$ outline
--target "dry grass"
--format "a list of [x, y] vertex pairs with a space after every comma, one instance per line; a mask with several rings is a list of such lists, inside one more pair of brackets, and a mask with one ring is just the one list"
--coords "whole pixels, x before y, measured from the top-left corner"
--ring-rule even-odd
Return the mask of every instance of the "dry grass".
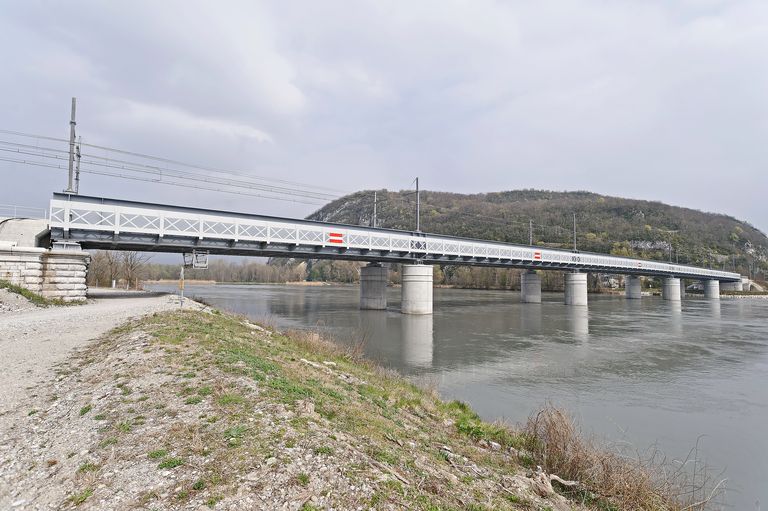
[[628, 456], [625, 449], [610, 450], [583, 436], [577, 424], [570, 415], [552, 406], [547, 406], [528, 420], [523, 433], [533, 458], [546, 472], [580, 482], [575, 488], [563, 488], [563, 493], [590, 503], [598, 502], [603, 509], [642, 510], [707, 510], [718, 495], [722, 482], [715, 484], [696, 456], [697, 449], [692, 450], [687, 459], [682, 461], [668, 460], [654, 448], [647, 453], [634, 453]]

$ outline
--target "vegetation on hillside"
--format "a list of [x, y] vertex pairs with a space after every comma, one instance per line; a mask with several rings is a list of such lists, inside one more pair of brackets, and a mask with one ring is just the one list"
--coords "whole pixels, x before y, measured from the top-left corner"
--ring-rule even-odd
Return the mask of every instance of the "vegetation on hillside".
[[[768, 239], [765, 234], [749, 224], [725, 215], [704, 212], [655, 202], [604, 196], [588, 192], [558, 192], [531, 190], [519, 190], [484, 194], [464, 194], [425, 191], [421, 192], [421, 231], [525, 244], [529, 241], [529, 226], [533, 223], [533, 241], [535, 245], [569, 248], [573, 245], [573, 217], [575, 213], [577, 228], [577, 249], [582, 250], [678, 262], [738, 271], [745, 275], [763, 274], [768, 268]], [[341, 198], [323, 207], [307, 218], [318, 220], [371, 226], [373, 210], [373, 191], [361, 191]], [[377, 226], [405, 230], [415, 230], [415, 198], [412, 192], [378, 190]]]

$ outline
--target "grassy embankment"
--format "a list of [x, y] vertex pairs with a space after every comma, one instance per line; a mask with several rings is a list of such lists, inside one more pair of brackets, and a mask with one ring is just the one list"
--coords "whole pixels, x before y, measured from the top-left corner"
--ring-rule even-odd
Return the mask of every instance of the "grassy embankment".
[[[84, 356], [73, 377], [79, 382], [103, 378], [115, 391], [79, 404], [77, 421], [91, 420], [98, 429], [86, 476], [76, 473], [77, 489], [69, 496], [71, 506], [102, 498], [121, 478], [145, 480], [149, 488], [136, 497], [135, 506], [187, 509], [203, 505], [235, 509], [244, 505], [266, 510], [290, 501], [292, 509], [409, 509], [438, 510], [683, 509], [672, 501], [673, 487], [637, 462], [598, 450], [580, 439], [569, 418], [551, 409], [536, 416], [523, 431], [482, 421], [465, 403], [441, 401], [434, 392], [423, 389], [309, 332], [281, 334], [227, 314], [189, 310], [157, 314], [119, 328]], [[563, 486], [535, 468], [539, 465], [565, 479], [578, 479], [578, 486]], [[98, 365], [88, 374], [88, 366], [100, 363], [111, 368], [108, 376]]]
[[79, 301], [73, 301], [69, 302], [59, 299], [48, 299], [39, 294], [5, 280], [0, 280], [0, 289], [5, 289], [10, 292], [21, 296], [25, 298], [33, 304], [42, 307], [50, 306], [75, 305], [83, 302]]

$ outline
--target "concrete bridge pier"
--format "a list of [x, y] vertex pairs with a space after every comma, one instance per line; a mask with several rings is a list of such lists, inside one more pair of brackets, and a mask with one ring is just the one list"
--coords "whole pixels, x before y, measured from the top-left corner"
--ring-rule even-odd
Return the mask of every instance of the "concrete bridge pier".
[[705, 298], [710, 299], [720, 299], [720, 282], [717, 280], [703, 280], [704, 294]]
[[680, 278], [670, 277], [663, 280], [662, 295], [662, 299], [669, 301], [681, 301], [681, 283]]
[[641, 278], [640, 276], [629, 275], [625, 277], [625, 293], [627, 299], [641, 299], [642, 295]]
[[385, 310], [387, 306], [387, 297], [386, 293], [388, 281], [388, 268], [376, 263], [372, 263], [360, 269], [360, 309], [365, 310]]
[[433, 310], [433, 268], [429, 265], [412, 264], [408, 265], [403, 264], [402, 269], [401, 280], [402, 285], [401, 290], [401, 312], [405, 314], [432, 314]]
[[521, 274], [521, 303], [541, 303], [541, 276], [533, 270], [527, 270]]
[[587, 295], [587, 273], [565, 273], [565, 284], [564, 288], [565, 294], [564, 300], [566, 305], [581, 306], [587, 306], [588, 302]]

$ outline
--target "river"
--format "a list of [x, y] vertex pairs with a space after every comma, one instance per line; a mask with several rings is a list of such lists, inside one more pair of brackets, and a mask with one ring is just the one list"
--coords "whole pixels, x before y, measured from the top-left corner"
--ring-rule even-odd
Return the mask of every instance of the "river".
[[465, 400], [486, 419], [520, 422], [548, 402], [573, 412], [586, 433], [612, 443], [647, 453], [653, 446], [666, 454], [669, 459], [684, 460], [693, 448], [715, 481], [726, 477], [725, 509], [756, 510], [768, 499], [768, 299], [723, 299], [715, 302], [691, 297], [678, 304], [651, 297], [631, 301], [619, 296], [590, 296], [589, 308], [563, 306], [561, 294], [544, 294], [542, 304], [520, 304], [519, 292], [435, 289], [435, 313], [431, 316], [411, 316], [399, 314], [399, 289], [389, 289], [388, 311], [359, 311], [357, 286], [325, 286], [217, 285], [213, 286], [187, 286], [187, 296], [197, 296], [218, 307], [284, 328], [314, 328], [331, 334], [341, 343], [362, 345], [367, 356], [411, 378], [434, 384], [443, 398]]

